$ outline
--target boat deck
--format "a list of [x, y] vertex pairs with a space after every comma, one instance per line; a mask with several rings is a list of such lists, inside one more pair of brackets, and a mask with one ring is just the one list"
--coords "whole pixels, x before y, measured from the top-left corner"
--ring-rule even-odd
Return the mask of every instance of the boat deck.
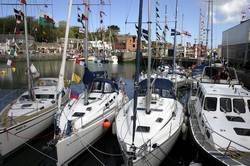
[[217, 149], [210, 144], [201, 132], [201, 131], [198, 124], [198, 120], [195, 113], [194, 114], [195, 109], [194, 108], [195, 100], [191, 100], [188, 104], [189, 114], [190, 112], [190, 118], [189, 120], [192, 134], [197, 144], [213, 157], [219, 161], [226, 165], [236, 165], [234, 166], [241, 165], [250, 165], [250, 153], [246, 153], [237, 151], [231, 151], [225, 154], [225, 152], [217, 150]]
[[[24, 115], [12, 118], [8, 116], [8, 113], [10, 109], [11, 105], [12, 104], [7, 105], [4, 109], [3, 111], [2, 109], [2, 114], [0, 116], [0, 129], [3, 128], [7, 128], [17, 124], [19, 124], [27, 120], [34, 118], [47, 112], [54, 111], [57, 107], [57, 103], [54, 104], [47, 108], [42, 110], [37, 110], [37, 112], [30, 115]], [[64, 96], [62, 100], [62, 104], [64, 104], [68, 99], [67, 95]], [[13, 104], [15, 102], [14, 100]]]

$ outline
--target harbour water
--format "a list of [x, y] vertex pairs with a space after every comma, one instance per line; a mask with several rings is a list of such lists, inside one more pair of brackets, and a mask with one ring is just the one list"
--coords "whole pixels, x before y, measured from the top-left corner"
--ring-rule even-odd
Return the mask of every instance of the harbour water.
[[[26, 166], [45, 166], [56, 165], [55, 161], [54, 161], [48, 157], [56, 158], [54, 148], [51, 142], [53, 135], [53, 125], [20, 149], [4, 160], [3, 166], [25, 165]], [[90, 165], [97, 165], [118, 166], [123, 163], [120, 149], [115, 134], [114, 136], [110, 130], [98, 141], [85, 152], [70, 163], [71, 166]], [[6, 67], [7, 72], [5, 76], [0, 76], [0, 91], [0, 108], [2, 109], [4, 105], [10, 102], [20, 94], [26, 87], [25, 63], [21, 62], [16, 64], [17, 67], [15, 73], [7, 68]], [[189, 136], [184, 140], [181, 135], [171, 152], [162, 163], [161, 165], [187, 165], [192, 161], [198, 159], [206, 166], [206, 161], [199, 157], [197, 159], [198, 153]], [[107, 64], [99, 65], [90, 62], [89, 67], [91, 71], [103, 70], [107, 71], [110, 77], [125, 81], [126, 85], [126, 91], [129, 97], [131, 98], [133, 94], [133, 76], [135, 71], [135, 67], [133, 63], [128, 63], [116, 65], [112, 64]], [[60, 61], [43, 61], [34, 63], [42, 77], [57, 77], [60, 69]], [[66, 79], [70, 79], [73, 69], [77, 74], [82, 76], [82, 66], [78, 65], [74, 65], [74, 61], [67, 61], [66, 72]], [[189, 92], [187, 88], [179, 90], [178, 96], [184, 105], [187, 101]], [[5, 64], [1, 64], [0, 68], [4, 68]]]

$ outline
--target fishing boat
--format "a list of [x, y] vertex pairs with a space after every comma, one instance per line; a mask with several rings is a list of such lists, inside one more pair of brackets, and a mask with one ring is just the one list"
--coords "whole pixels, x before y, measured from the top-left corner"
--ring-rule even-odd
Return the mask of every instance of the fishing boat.
[[[70, 100], [64, 108], [58, 110], [56, 118], [57, 123], [56, 126], [56, 132], [55, 134], [57, 158], [57, 165], [63, 165], [68, 163], [76, 157], [86, 150], [94, 143], [110, 128], [113, 121], [116, 115], [118, 110], [127, 102], [127, 96], [118, 88], [118, 84], [113, 80], [106, 78], [94, 77], [93, 73], [87, 69], [88, 64], [86, 60], [86, 68], [85, 68], [83, 81], [86, 87], [83, 93], [77, 98]], [[85, 41], [85, 59], [87, 59], [88, 53], [88, 47], [87, 43], [88, 39], [87, 33], [86, 32]], [[69, 12], [68, 16], [67, 27], [69, 27], [71, 9], [72, 5], [72, 0], [70, 0], [69, 7]], [[66, 40], [68, 37], [68, 29], [66, 29]], [[86, 31], [88, 31], [87, 22], [89, 20], [86, 20]], [[88, 2], [86, 2], [85, 7], [88, 8]], [[86, 15], [88, 18], [88, 11]]]
[[189, 123], [190, 123], [191, 133], [198, 146], [208, 155], [210, 159], [218, 162], [224, 165], [249, 165], [250, 155], [250, 120], [249, 116], [250, 108], [250, 92], [240, 85], [234, 68], [228, 68], [213, 66], [208, 66], [204, 68], [203, 72], [196, 95], [191, 97], [188, 104], [188, 108], [190, 116]]
[[[136, 60], [135, 87], [134, 98], [122, 107], [116, 118], [116, 130], [118, 141], [122, 150], [125, 165], [141, 166], [148, 165], [158, 166], [168, 154], [175, 143], [181, 131], [181, 127], [183, 123], [184, 112], [183, 111], [183, 106], [177, 101], [173, 82], [163, 77], [159, 77], [150, 74], [150, 65], [148, 65], [148, 77], [139, 81], [139, 71], [141, 50], [140, 49], [141, 34], [142, 6], [143, 0], [140, 0], [138, 31], [138, 40], [137, 45]], [[148, 53], [149, 64], [151, 59], [150, 48], [150, 27], [149, 30], [149, 47]]]
[[[57, 99], [58, 95], [57, 86], [58, 78], [39, 78], [34, 86], [32, 77], [37, 76], [32, 72], [36, 68], [32, 65], [30, 65], [29, 58], [27, 26], [26, 15], [26, 4], [23, 4], [24, 15], [25, 37], [27, 64], [28, 90], [10, 104], [3, 109], [0, 114], [0, 157], [5, 157], [7, 156], [16, 149], [27, 142], [47, 128], [51, 125], [53, 121], [53, 117], [57, 109]], [[67, 93], [68, 91], [62, 86], [62, 104], [66, 101], [68, 97]]]

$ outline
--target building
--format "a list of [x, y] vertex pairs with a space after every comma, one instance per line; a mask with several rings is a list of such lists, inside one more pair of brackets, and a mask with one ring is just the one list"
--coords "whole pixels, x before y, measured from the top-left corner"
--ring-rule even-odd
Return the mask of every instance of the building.
[[223, 32], [222, 37], [222, 57], [226, 59], [228, 59], [229, 64], [241, 66], [245, 66], [250, 63], [250, 21], [249, 19], [245, 21], [243, 21], [239, 24]]
[[135, 52], [137, 47], [137, 39], [135, 35], [118, 35], [117, 37], [117, 41], [115, 42], [114, 47], [117, 50], [122, 51], [126, 51]]

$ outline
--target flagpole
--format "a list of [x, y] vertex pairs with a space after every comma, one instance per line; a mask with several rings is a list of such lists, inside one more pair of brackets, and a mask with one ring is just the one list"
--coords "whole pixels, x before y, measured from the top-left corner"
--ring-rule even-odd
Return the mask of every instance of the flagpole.
[[165, 5], [165, 19], [164, 32], [165, 33], [164, 36], [164, 55], [166, 58], [166, 39], [167, 27], [166, 29], [167, 23], [167, 5]]
[[[85, 41], [84, 46], [85, 62], [85, 67], [86, 67], [85, 70], [88, 67], [88, 27], [89, 11], [89, 0], [86, 0], [85, 7], [85, 14], [87, 18], [85, 21]], [[85, 85], [85, 89], [84, 94], [85, 95], [84, 100], [84, 105], [87, 105], [88, 103], [88, 87], [89, 86]], [[83, 71], [85, 72], [87, 70]]]
[[72, 0], [69, 0], [69, 4], [67, 5], [69, 5], [67, 21], [66, 25], [65, 36], [64, 47], [63, 51], [62, 62], [59, 75], [58, 86], [59, 97], [58, 100], [58, 109], [60, 112], [61, 108], [62, 92], [64, 85], [64, 77], [66, 61], [67, 52], [66, 52], [67, 50], [68, 42], [69, 28], [71, 16], [72, 4]]
[[29, 48], [28, 39], [28, 31], [27, 26], [26, 11], [26, 3], [27, 2], [23, 3], [24, 19], [25, 36], [25, 43], [26, 55], [27, 67], [27, 71], [28, 85], [28, 89], [29, 97], [33, 100], [35, 100], [34, 94], [32, 92], [31, 78], [30, 63], [29, 59], [30, 59], [29, 55], [29, 51], [28, 46]]

